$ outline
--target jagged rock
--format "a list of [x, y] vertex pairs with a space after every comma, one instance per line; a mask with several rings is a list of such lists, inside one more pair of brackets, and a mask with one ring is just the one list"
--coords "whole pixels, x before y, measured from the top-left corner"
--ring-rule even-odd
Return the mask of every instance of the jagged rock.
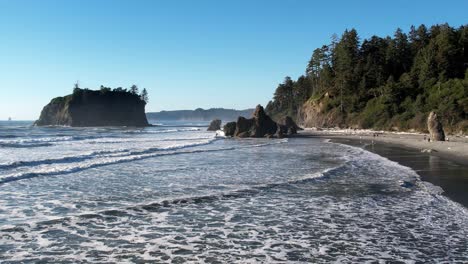
[[207, 130], [208, 131], [216, 131], [221, 129], [221, 120], [217, 119], [213, 119], [215, 120], [212, 120]]
[[236, 122], [229, 122], [224, 125], [223, 130], [225, 134], [225, 136], [234, 136], [236, 129]]
[[277, 124], [265, 113], [264, 109], [261, 105], [257, 105], [256, 109], [253, 115], [254, 125], [253, 130], [251, 134], [252, 137], [263, 137], [267, 134], [275, 134], [277, 130]]
[[434, 112], [430, 112], [427, 122], [428, 128], [430, 135], [431, 140], [434, 141], [445, 141], [445, 136], [443, 128], [441, 123], [436, 113]]
[[301, 130], [303, 129], [299, 127], [290, 116], [287, 116], [280, 120], [280, 121], [282, 132], [290, 136], [291, 135], [297, 134], [298, 129], [299, 130]]
[[53, 98], [50, 103], [45, 106], [42, 111], [40, 117], [34, 124], [40, 126], [60, 125], [77, 127], [96, 126], [133, 126], [140, 127], [149, 126], [145, 113], [145, 108], [146, 102], [141, 99], [139, 95], [123, 91], [98, 91], [76, 88], [72, 94], [62, 97]]
[[278, 139], [284, 138], [284, 131], [288, 129], [285, 126], [279, 125], [278, 124], [276, 132], [274, 136], [276, 138], [280, 138]]
[[250, 133], [246, 131], [247, 132], [242, 132], [238, 134], [235, 135], [240, 138], [245, 138], [250, 137]]
[[238, 117], [238, 119], [236, 123], [236, 129], [234, 135], [238, 137], [250, 137], [252, 134], [252, 132], [254, 124], [254, 120], [252, 119], [247, 119], [243, 117]]
[[239, 137], [265, 137], [265, 135], [273, 135], [276, 133], [277, 125], [265, 112], [262, 106], [258, 104], [252, 118], [248, 119], [243, 117], [239, 117], [236, 123], [236, 128], [234, 136]]
[[260, 138], [264, 137], [269, 138], [282, 138], [287, 135], [292, 135], [296, 133], [299, 128], [295, 123], [292, 118], [286, 117], [282, 122], [285, 124], [278, 124], [271, 119], [265, 112], [263, 107], [258, 104], [252, 118], [248, 119], [243, 117], [238, 118], [237, 122], [230, 122], [224, 126], [224, 131], [226, 136], [234, 136], [242, 138], [249, 137], [256, 137]]

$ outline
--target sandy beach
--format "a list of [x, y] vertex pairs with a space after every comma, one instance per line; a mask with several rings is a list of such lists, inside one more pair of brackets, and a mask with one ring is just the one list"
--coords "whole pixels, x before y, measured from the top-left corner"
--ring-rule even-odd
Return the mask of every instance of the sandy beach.
[[428, 134], [420, 133], [391, 132], [383, 131], [363, 130], [341, 129], [318, 130], [312, 129], [307, 129], [300, 132], [300, 136], [349, 139], [365, 141], [371, 144], [379, 142], [411, 148], [436, 156], [447, 158], [462, 164], [468, 165], [468, 136], [448, 136], [449, 141], [427, 142]]
[[400, 164], [411, 168], [419, 174], [422, 180], [429, 182], [442, 188], [446, 196], [468, 208], [468, 171], [468, 138], [464, 137], [453, 137], [449, 136], [449, 142], [427, 142], [428, 134], [418, 133], [403, 133], [363, 130], [317, 130], [307, 129], [300, 132], [298, 136], [305, 137], [316, 137], [330, 139], [334, 142], [360, 147], [385, 157]]

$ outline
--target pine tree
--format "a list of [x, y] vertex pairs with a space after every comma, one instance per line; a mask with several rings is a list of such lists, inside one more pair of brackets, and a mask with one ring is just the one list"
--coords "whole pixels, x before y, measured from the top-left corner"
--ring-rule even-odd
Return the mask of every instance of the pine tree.
[[133, 94], [138, 94], [139, 92], [138, 88], [134, 83], [130, 88], [130, 92]]
[[276, 118], [288, 115], [295, 118], [300, 107], [307, 101], [320, 107], [322, 114], [336, 114], [341, 111], [342, 115], [335, 119], [337, 123], [326, 125], [357, 125], [363, 127], [382, 129], [396, 128], [426, 130], [425, 120], [429, 111], [437, 111], [444, 119], [448, 129], [468, 132], [468, 57], [468, 26], [464, 25], [457, 29], [451, 27], [447, 24], [430, 26], [430, 31], [424, 24], [417, 27], [412, 26], [408, 34], [397, 28], [393, 36], [380, 37], [374, 36], [360, 43], [357, 33], [354, 29], [345, 31], [339, 40], [334, 34], [331, 43], [314, 50], [306, 68], [306, 75], [300, 77], [295, 81], [288, 77], [276, 88], [273, 100], [268, 103], [266, 110]]
[[73, 87], [73, 93], [76, 93], [80, 91], [79, 82], [80, 81], [76, 81]]
[[144, 88], [141, 93], [140, 96], [141, 100], [142, 100], [147, 103], [149, 102], [148, 92], [147, 92], [146, 88]]

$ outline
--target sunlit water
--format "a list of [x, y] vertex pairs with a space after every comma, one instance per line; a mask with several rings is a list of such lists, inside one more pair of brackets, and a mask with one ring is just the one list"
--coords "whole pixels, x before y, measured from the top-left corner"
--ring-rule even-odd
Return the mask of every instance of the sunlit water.
[[319, 139], [246, 139], [240, 140], [217, 138], [198, 124], [153, 127], [144, 129], [98, 128], [35, 128], [26, 123], [0, 122], [0, 263], [44, 262], [57, 263], [174, 262], [241, 263], [372, 262], [376, 260], [410, 262], [468, 262], [468, 212], [462, 206], [441, 195], [438, 187], [420, 181], [418, 175], [410, 169], [359, 148], [332, 143]]

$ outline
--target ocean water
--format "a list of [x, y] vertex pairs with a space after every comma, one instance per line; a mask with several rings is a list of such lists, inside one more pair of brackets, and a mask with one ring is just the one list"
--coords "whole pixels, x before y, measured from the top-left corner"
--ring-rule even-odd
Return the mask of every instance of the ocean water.
[[468, 262], [468, 213], [465, 208], [442, 195], [439, 187], [421, 181], [414, 171], [363, 149], [329, 142], [321, 139], [300, 138], [282, 139], [228, 139], [216, 137], [215, 133], [205, 131], [207, 123], [165, 123], [146, 129], [120, 128], [101, 128], [33, 127], [27, 122], [0, 122], [0, 263], [298, 263], [323, 262], [356, 263], [377, 262], [412, 263]]

